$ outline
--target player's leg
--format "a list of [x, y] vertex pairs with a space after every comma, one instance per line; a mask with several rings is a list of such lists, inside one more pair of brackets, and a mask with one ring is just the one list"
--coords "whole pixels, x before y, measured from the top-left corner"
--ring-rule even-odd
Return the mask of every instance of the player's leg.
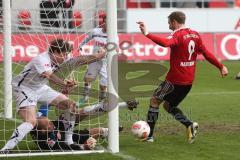
[[150, 142], [153, 142], [153, 136], [155, 125], [158, 119], [159, 113], [159, 106], [162, 102], [162, 101], [157, 99], [154, 97], [153, 96], [150, 100], [150, 103], [147, 116], [147, 122], [150, 128], [150, 132], [148, 136], [148, 139], [146, 139]]
[[[92, 78], [84, 77], [84, 85], [83, 98], [81, 100], [83, 104], [87, 102], [89, 98], [90, 90], [91, 92], [91, 83], [95, 80]], [[81, 103], [80, 101], [79, 103]]]
[[5, 151], [13, 149], [18, 143], [19, 142], [33, 129], [36, 124], [36, 115], [35, 106], [27, 106], [25, 107], [21, 107], [18, 112], [18, 113], [20, 117], [23, 121], [13, 132], [10, 138], [5, 145], [1, 150], [1, 151]]
[[107, 112], [106, 109], [106, 105], [103, 103], [97, 103], [97, 104], [86, 106], [78, 110], [78, 114], [76, 114], [76, 123], [80, 123], [78, 122], [82, 121], [86, 119], [89, 120], [89, 118], [92, 119], [96, 117], [100, 116], [106, 113]]
[[137, 108], [139, 104], [139, 102], [137, 100], [133, 99], [128, 99], [130, 100], [126, 100], [126, 102], [122, 102], [118, 103], [118, 107], [121, 109], [122, 108], [126, 108], [132, 111], [133, 110]]
[[73, 143], [72, 139], [72, 135], [75, 122], [75, 118], [76, 104], [75, 102], [71, 100], [63, 94], [54, 90], [48, 86], [46, 86], [40, 91], [43, 92], [43, 93], [39, 99], [39, 101], [43, 103], [47, 103], [56, 107], [61, 110], [64, 110], [64, 121], [63, 119], [64, 126], [66, 130], [65, 138], [65, 142], [68, 146], [69, 145]]
[[99, 102], [105, 101], [103, 100], [106, 99], [107, 93], [107, 86], [103, 85], [100, 84], [99, 89], [100, 87], [99, 96]]
[[17, 113], [18, 113], [20, 117], [23, 121], [14, 131], [11, 137], [5, 145], [1, 150], [10, 150], [14, 148], [17, 144], [19, 142], [33, 129], [36, 124], [36, 113], [35, 108], [37, 104], [38, 99], [37, 98], [37, 94], [32, 90], [26, 87], [21, 86], [23, 87], [19, 88], [21, 87], [13, 87], [13, 94], [15, 98], [16, 102]]
[[108, 86], [107, 81], [107, 66], [105, 62], [103, 61], [102, 61], [98, 63], [102, 63], [100, 67], [99, 75], [100, 83], [99, 100], [100, 102], [104, 100], [106, 98], [107, 94], [107, 84]]
[[64, 110], [64, 120], [63, 120], [65, 131], [66, 129], [65, 138], [65, 142], [68, 146], [69, 145], [73, 144], [72, 136], [74, 127], [75, 125], [75, 118], [76, 106], [77, 106], [75, 102], [71, 100], [66, 97], [62, 97], [65, 95], [62, 95], [58, 97], [51, 103], [54, 105], [59, 109], [62, 110]]
[[[92, 119], [96, 117], [98, 117], [114, 109], [114, 106], [107, 105], [109, 104], [107, 103], [98, 103], [93, 105], [87, 106], [86, 106], [83, 108], [79, 109], [78, 114], [76, 114], [76, 123], [77, 123], [86, 119], [87, 117], [87, 120]], [[139, 103], [135, 100], [129, 100], [126, 102], [122, 102], [118, 103], [118, 107], [121, 108], [126, 108], [130, 110], [132, 110], [136, 108]]]
[[236, 80], [240, 80], [240, 71], [236, 76], [235, 78]]
[[82, 105], [88, 101], [90, 92], [91, 90], [91, 83], [96, 79], [98, 72], [98, 62], [94, 62], [94, 63], [89, 64], [86, 72], [84, 76], [84, 84], [83, 97], [81, 100], [80, 98], [79, 105]]
[[182, 111], [178, 106], [186, 96], [189, 92], [191, 89], [191, 85], [174, 85], [174, 89], [173, 92], [170, 93], [164, 97], [165, 102], [164, 102], [163, 106], [166, 111], [172, 115], [173, 115], [173, 117], [187, 128], [188, 134], [188, 139], [191, 144], [194, 140], [196, 133], [195, 133], [198, 126], [197, 123], [195, 123], [190, 120], [184, 115]]
[[147, 123], [149, 124], [150, 128], [150, 133], [148, 137], [148, 141], [151, 142], [153, 142], [153, 134], [156, 122], [157, 122], [159, 114], [159, 106], [163, 101], [164, 96], [169, 93], [173, 90], [173, 86], [170, 82], [166, 81], [163, 81], [159, 86], [154, 92], [153, 96], [150, 100], [150, 104], [147, 116]]

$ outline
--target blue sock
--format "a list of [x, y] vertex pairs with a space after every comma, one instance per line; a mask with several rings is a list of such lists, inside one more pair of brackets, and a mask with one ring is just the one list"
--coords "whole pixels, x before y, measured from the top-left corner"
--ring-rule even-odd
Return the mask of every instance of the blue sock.
[[43, 114], [41, 115], [47, 117], [48, 115], [48, 111], [50, 107], [50, 105], [43, 104], [45, 105], [41, 105], [38, 111], [39, 112]]

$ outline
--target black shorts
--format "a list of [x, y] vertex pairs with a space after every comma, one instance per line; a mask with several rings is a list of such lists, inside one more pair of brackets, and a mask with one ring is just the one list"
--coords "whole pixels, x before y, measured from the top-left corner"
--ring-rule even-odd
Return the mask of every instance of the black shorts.
[[172, 83], [168, 81], [163, 81], [155, 91], [153, 95], [153, 96], [159, 100], [163, 100], [168, 102], [169, 103], [171, 107], [177, 107], [183, 99], [184, 99], [191, 89], [192, 85], [182, 85], [172, 84]]
[[79, 144], [84, 144], [84, 143], [90, 136], [89, 130], [85, 129], [83, 130], [75, 130], [73, 134], [73, 141]]

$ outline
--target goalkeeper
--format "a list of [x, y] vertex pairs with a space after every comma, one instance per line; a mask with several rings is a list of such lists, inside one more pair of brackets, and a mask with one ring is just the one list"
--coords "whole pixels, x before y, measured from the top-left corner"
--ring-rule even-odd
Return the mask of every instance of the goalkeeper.
[[[41, 113], [38, 113], [39, 117], [37, 122], [37, 126], [30, 132], [32, 138], [41, 150], [58, 150], [62, 149], [67, 150], [79, 150], [94, 149], [96, 142], [95, 138], [101, 137], [105, 139], [108, 135], [108, 128], [95, 128], [88, 130], [75, 130], [73, 134], [72, 138], [75, 143], [70, 145], [66, 145], [63, 140], [64, 140], [65, 132], [69, 126], [66, 125], [66, 123], [62, 123], [65, 121], [64, 114], [61, 115], [57, 121], [51, 121]], [[101, 113], [106, 113], [111, 107], [105, 103], [102, 103], [94, 105], [85, 107], [83, 109], [79, 109], [79, 113], [77, 116], [75, 126], [81, 121], [85, 119], [86, 117], [91, 116], [101, 115]], [[126, 102], [122, 102], [117, 105], [121, 108], [128, 108], [130, 111], [137, 107], [138, 103], [134, 100], [130, 100]], [[120, 126], [119, 131], [123, 130]]]
[[100, 136], [105, 137], [108, 132], [108, 128], [95, 128], [88, 130], [74, 130], [73, 133], [72, 138], [74, 143], [69, 145], [68, 145], [64, 142], [65, 132], [65, 124], [61, 121], [55, 120], [57, 121], [51, 121], [46, 117], [42, 116], [38, 118], [37, 125], [30, 133], [32, 138], [39, 148], [41, 150], [83, 150], [94, 149], [96, 142], [97, 142], [95, 138], [97, 138]]

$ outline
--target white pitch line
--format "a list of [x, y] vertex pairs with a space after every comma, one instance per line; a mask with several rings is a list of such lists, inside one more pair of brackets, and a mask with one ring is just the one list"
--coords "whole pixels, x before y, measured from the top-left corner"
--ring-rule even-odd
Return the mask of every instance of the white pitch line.
[[137, 160], [139, 159], [135, 157], [130, 155], [125, 154], [121, 152], [117, 153], [112, 155], [128, 160]]
[[[240, 91], [228, 91], [214, 92], [193, 92], [189, 91], [191, 92], [186, 96], [190, 96], [203, 95], [239, 95], [240, 93]], [[149, 97], [141, 97], [141, 99], [149, 99]]]
[[222, 91], [218, 92], [193, 92], [191, 93], [190, 91], [189, 95], [229, 95], [240, 94], [240, 91]]

